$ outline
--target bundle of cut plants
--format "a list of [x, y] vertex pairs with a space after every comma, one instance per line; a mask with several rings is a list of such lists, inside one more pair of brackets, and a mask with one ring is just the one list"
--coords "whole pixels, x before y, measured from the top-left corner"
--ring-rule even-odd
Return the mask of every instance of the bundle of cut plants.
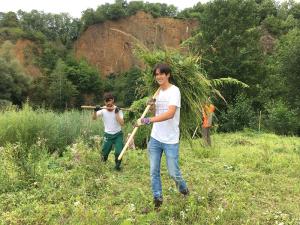
[[146, 67], [142, 77], [144, 86], [140, 87], [139, 91], [142, 96], [151, 96], [158, 87], [157, 83], [155, 82], [155, 78], [152, 74], [152, 70], [157, 63], [165, 63], [169, 65], [172, 71], [171, 73], [170, 82], [178, 87], [181, 92], [180, 128], [182, 137], [190, 139], [193, 133], [193, 130], [201, 123], [202, 113], [202, 109], [205, 103], [208, 101], [209, 97], [219, 97], [226, 101], [216, 88], [227, 83], [241, 85], [244, 87], [248, 86], [234, 78], [225, 78], [210, 80], [201, 66], [201, 58], [191, 54], [179, 52], [178, 50], [158, 50], [152, 51], [142, 46], [137, 46], [135, 49], [135, 54], [145, 63]]
[[[141, 78], [141, 85], [137, 91], [140, 96], [152, 96], [158, 88], [155, 78], [152, 74], [152, 70], [157, 63], [167, 63], [171, 68], [170, 82], [175, 85], [180, 89], [181, 95], [180, 126], [181, 137], [191, 140], [194, 128], [200, 124], [201, 124], [202, 114], [202, 109], [209, 97], [219, 97], [226, 101], [217, 89], [218, 86], [222, 86], [224, 84], [233, 84], [240, 85], [243, 87], [247, 87], [247, 85], [233, 78], [223, 78], [210, 80], [201, 66], [201, 57], [193, 55], [193, 54], [186, 51], [182, 51], [172, 49], [158, 50], [151, 50], [145, 46], [142, 42], [133, 36], [120, 30], [112, 28], [111, 30], [118, 32], [126, 36], [132, 40], [135, 55], [144, 63], [146, 67]], [[127, 143], [126, 143], [118, 159], [120, 159], [125, 152]], [[133, 132], [128, 141], [132, 139], [138, 128], [134, 128]], [[146, 109], [143, 114], [148, 110]]]

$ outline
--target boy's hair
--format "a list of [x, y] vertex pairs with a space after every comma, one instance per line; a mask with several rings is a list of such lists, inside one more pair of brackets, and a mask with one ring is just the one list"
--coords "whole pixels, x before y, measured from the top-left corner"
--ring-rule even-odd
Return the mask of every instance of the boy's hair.
[[106, 93], [105, 93], [103, 97], [103, 100], [106, 102], [112, 100], [114, 100], [114, 97], [112, 93], [110, 92]]
[[160, 73], [165, 73], [166, 75], [169, 74], [171, 75], [171, 69], [169, 65], [164, 63], [159, 63], [161, 64], [156, 64], [154, 68], [153, 69], [153, 76], [157, 75], [156, 74], [156, 70], [159, 69]]

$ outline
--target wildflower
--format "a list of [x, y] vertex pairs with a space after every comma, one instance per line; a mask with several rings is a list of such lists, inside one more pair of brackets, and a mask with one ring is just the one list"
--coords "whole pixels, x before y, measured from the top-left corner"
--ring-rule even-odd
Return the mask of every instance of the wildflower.
[[186, 215], [184, 211], [180, 211], [180, 216], [182, 219], [183, 221], [186, 217]]
[[134, 204], [130, 204], [129, 207], [129, 211], [132, 212], [136, 210], [136, 208]]
[[80, 201], [76, 201], [75, 203], [74, 201], [74, 206], [79, 206], [80, 205]]

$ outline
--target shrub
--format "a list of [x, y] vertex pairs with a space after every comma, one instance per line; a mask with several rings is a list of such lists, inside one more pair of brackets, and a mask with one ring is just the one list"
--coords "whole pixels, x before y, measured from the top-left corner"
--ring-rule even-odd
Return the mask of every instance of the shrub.
[[251, 106], [252, 103], [251, 100], [244, 95], [238, 95], [236, 98], [234, 103], [228, 105], [227, 110], [228, 111], [222, 111], [218, 117], [219, 128], [221, 131], [228, 132], [234, 131], [243, 130], [243, 129], [251, 126], [255, 120], [255, 114]]
[[278, 102], [272, 102], [267, 104], [268, 120], [267, 118], [266, 125], [269, 129], [277, 134], [281, 134], [285, 135], [292, 134], [300, 134], [300, 123], [298, 119], [299, 118], [299, 114], [297, 114], [297, 110], [295, 109], [291, 109], [288, 105], [281, 101], [276, 101]]

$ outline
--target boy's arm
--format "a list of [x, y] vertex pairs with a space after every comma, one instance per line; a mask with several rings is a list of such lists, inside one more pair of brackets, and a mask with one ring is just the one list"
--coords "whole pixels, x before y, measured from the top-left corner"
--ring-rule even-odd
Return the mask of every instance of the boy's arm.
[[96, 106], [92, 115], [92, 119], [95, 120], [97, 119], [97, 111], [98, 111], [102, 109], [100, 106]]
[[121, 126], [125, 125], [124, 124], [124, 120], [120, 115], [120, 110], [117, 106], [115, 109], [115, 111], [116, 119]]

